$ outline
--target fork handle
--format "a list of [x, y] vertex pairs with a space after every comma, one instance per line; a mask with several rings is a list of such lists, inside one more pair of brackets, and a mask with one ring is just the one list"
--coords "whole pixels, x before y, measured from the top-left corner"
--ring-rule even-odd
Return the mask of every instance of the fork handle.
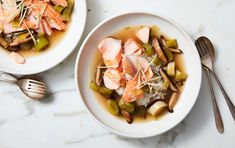
[[0, 81], [9, 83], [13, 83], [13, 84], [17, 82], [17, 79], [11, 75], [6, 73], [2, 73], [1, 75], [0, 73]]
[[227, 104], [234, 120], [235, 122], [235, 109], [234, 105], [224, 89], [217, 76], [215, 72], [211, 71], [210, 71], [213, 75], [223, 94]]
[[220, 133], [222, 134], [224, 132], [224, 128], [221, 116], [217, 103], [215, 96], [213, 87], [211, 79], [210, 72], [206, 67], [205, 70], [206, 70], [209, 83], [211, 94], [213, 106], [215, 121], [217, 129], [219, 132]]

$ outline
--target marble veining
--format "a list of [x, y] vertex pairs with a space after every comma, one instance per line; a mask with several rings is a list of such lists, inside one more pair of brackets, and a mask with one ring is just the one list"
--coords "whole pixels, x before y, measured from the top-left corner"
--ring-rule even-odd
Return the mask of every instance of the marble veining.
[[65, 112], [61, 113], [54, 113], [54, 116], [57, 117], [70, 117], [82, 115], [86, 115], [88, 113], [84, 110], [80, 110], [82, 111], [73, 112], [69, 112], [63, 113]]
[[81, 138], [82, 139], [71, 141], [65, 141], [65, 144], [73, 144], [83, 142], [85, 142], [89, 140], [89, 141], [95, 138], [98, 138], [108, 136], [113, 135], [113, 134], [106, 132], [105, 133], [95, 134], [90, 134], [89, 136]]

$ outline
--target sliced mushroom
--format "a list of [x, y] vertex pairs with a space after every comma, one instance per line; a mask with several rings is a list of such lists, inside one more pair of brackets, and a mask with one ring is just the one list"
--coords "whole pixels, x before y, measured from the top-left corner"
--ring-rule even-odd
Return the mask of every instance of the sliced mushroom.
[[20, 49], [19, 46], [9, 46], [7, 49], [7, 50], [12, 51], [18, 51]]
[[161, 48], [166, 47], [166, 42], [165, 37], [161, 35], [158, 40], [159, 40], [160, 46], [163, 47]]
[[10, 46], [16, 46], [21, 45], [33, 39], [31, 38], [33, 37], [28, 37], [28, 38], [20, 40], [16, 40], [16, 38], [11, 44], [10, 42]]
[[172, 92], [172, 94], [169, 101], [169, 108], [172, 112], [173, 110], [173, 109], [178, 99], [179, 93], [174, 92], [173, 94]]
[[165, 55], [164, 54], [164, 53], [161, 48], [157, 38], [154, 38], [152, 42], [153, 46], [154, 49], [160, 59], [165, 63], [167, 63], [167, 59]]
[[177, 88], [178, 88], [182, 87], [183, 83], [183, 81], [180, 81], [175, 84]]
[[[4, 35], [7, 37], [14, 36], [18, 36], [24, 33], [25, 33], [29, 32], [26, 30], [22, 30], [24, 31], [17, 31], [10, 33]], [[33, 31], [32, 32], [33, 34]]]
[[125, 118], [127, 122], [127, 123], [131, 124], [133, 122], [133, 118], [129, 112], [122, 110], [121, 109], [121, 114], [122, 114], [124, 118], [125, 116]]
[[8, 40], [6, 40], [2, 37], [0, 37], [0, 46], [1, 44], [4, 48], [8, 48], [9, 44], [7, 41]]
[[168, 51], [169, 49], [172, 53], [179, 54], [183, 53], [182, 50], [173, 48], [168, 48]]
[[177, 92], [178, 90], [176, 86], [174, 85], [173, 84], [170, 80], [170, 86], [169, 84], [170, 89], [174, 92]]
[[[103, 72], [101, 68], [97, 68], [96, 70], [96, 74], [95, 79], [97, 85], [100, 86], [102, 81], [103, 76]], [[101, 62], [96, 66], [98, 67], [103, 65], [103, 62]]]
[[145, 119], [147, 115], [147, 111], [145, 107], [143, 106], [138, 106], [134, 114], [135, 117], [139, 117]]
[[162, 69], [159, 70], [161, 76], [163, 77], [163, 80], [169, 81], [169, 85], [170, 89], [174, 92], [177, 92], [178, 91], [177, 87], [173, 85], [173, 84], [170, 80], [165, 73], [165, 71], [164, 73]]
[[[16, 31], [18, 32], [13, 32], [8, 34], [4, 34], [4, 36], [5, 40], [7, 40], [10, 44], [12, 42], [17, 38], [23, 34], [28, 33], [28, 31]], [[34, 33], [32, 30], [32, 35]]]

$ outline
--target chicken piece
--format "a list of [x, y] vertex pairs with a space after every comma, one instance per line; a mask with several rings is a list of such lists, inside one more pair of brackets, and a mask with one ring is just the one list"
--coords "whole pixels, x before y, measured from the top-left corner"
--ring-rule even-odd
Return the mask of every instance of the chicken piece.
[[154, 38], [152, 43], [153, 45], [153, 47], [159, 58], [165, 63], [167, 63], [167, 59], [162, 50], [159, 43], [157, 38]]
[[3, 32], [6, 34], [18, 31], [22, 31], [25, 29], [21, 28], [13, 27], [11, 23], [5, 23], [3, 27], [3, 29], [4, 27]]
[[52, 29], [53, 28], [54, 28], [58, 30], [65, 30], [67, 26], [66, 25], [63, 21], [63, 19], [61, 15], [61, 14], [56, 11], [55, 10], [51, 5], [47, 5], [46, 9], [44, 13], [44, 15], [46, 18]]
[[43, 26], [42, 22], [42, 20], [39, 24], [37, 29], [34, 30], [39, 34], [45, 34], [45, 30]]
[[127, 55], [131, 55], [135, 53], [135, 52], [139, 50], [137, 49], [140, 49], [140, 45], [133, 39], [129, 39], [125, 42], [124, 47], [124, 54]]
[[12, 59], [18, 64], [24, 64], [25, 62], [25, 58], [23, 56], [18, 53], [14, 52], [10, 52], [9, 54]]
[[[24, 27], [24, 23], [22, 23], [20, 27], [13, 27], [11, 23], [11, 22], [15, 16], [16, 17], [20, 13], [20, 9], [17, 9], [16, 1], [14, 0], [3, 0], [3, 3], [0, 8], [0, 12], [2, 7], [3, 13], [0, 13], [0, 31], [3, 29], [1, 29], [2, 19], [4, 22], [4, 26], [3, 26], [5, 34], [12, 33], [12, 32], [25, 30], [28, 28], [33, 29], [37, 29], [36, 31], [40, 32], [40, 33], [45, 31], [50, 36], [52, 32], [51, 28], [54, 28], [58, 30], [65, 30], [67, 27], [65, 23], [63, 22], [63, 18], [61, 14], [56, 11], [55, 10], [52, 5], [48, 4], [47, 2], [35, 0], [24, 0], [24, 3], [29, 9], [30, 14], [25, 18], [23, 22], [26, 22], [26, 25]], [[64, 1], [66, 2], [61, 5], [66, 5], [64, 4], [68, 1]], [[46, 18], [47, 22], [44, 22]], [[1, 18], [4, 16], [4, 19]], [[63, 0], [61, 0], [62, 3]], [[42, 23], [42, 24], [39, 23], [43, 22]], [[57, 1], [60, 2], [59, 0]]]
[[16, 0], [2, 0], [2, 8], [4, 16], [4, 23], [8, 23], [12, 21], [15, 17], [19, 15], [20, 11], [21, 10], [17, 9], [17, 7]]
[[138, 56], [138, 61], [143, 69], [147, 78], [152, 78], [153, 77], [153, 73], [149, 63], [146, 58], [142, 56]]
[[11, 44], [10, 42], [10, 46], [16, 46], [21, 45], [33, 39], [31, 38], [33, 37], [30, 37], [20, 40], [15, 39]]
[[105, 87], [110, 88], [108, 89], [114, 90], [118, 89], [121, 85], [123, 80], [123, 74], [119, 71], [115, 69], [107, 69], [104, 74], [103, 79]]
[[129, 80], [126, 85], [126, 87], [124, 93], [122, 97], [125, 102], [133, 102], [144, 97], [144, 91], [140, 89], [137, 89], [138, 81], [136, 80]]
[[48, 22], [46, 21], [48, 20], [42, 19], [41, 22], [45, 31], [48, 36], [50, 36], [52, 34], [52, 30]]
[[133, 77], [137, 74], [136, 73], [140, 68], [143, 69], [144, 73], [145, 73], [147, 78], [151, 78], [153, 75], [153, 73], [148, 61], [147, 60], [146, 58], [142, 56], [131, 55], [128, 55], [124, 56], [122, 63], [123, 67], [124, 74], [125, 73]]
[[130, 75], [128, 76], [134, 77], [136, 74], [138, 69], [137, 68], [129, 58], [129, 56], [124, 56], [122, 60], [123, 71], [124, 73]]
[[67, 0], [51, 0], [52, 3], [56, 5], [59, 5], [65, 7], [67, 6]]
[[142, 49], [138, 49], [137, 51], [132, 54], [134, 55], [141, 55], [143, 53]]
[[[15, 28], [11, 26], [13, 25], [10, 23], [18, 14], [19, 16], [20, 11], [17, 9], [17, 5], [15, 0], [2, 0], [2, 3], [0, 5], [0, 32], [4, 31], [2, 32], [7, 33], [11, 33], [15, 31], [19, 31]], [[20, 31], [23, 29], [21, 28], [18, 30]]]
[[99, 43], [98, 47], [100, 51], [102, 54], [104, 62], [107, 67], [118, 67], [120, 62], [122, 59], [122, 55], [121, 55], [123, 51], [121, 44], [122, 44], [122, 41], [117, 39], [111, 38], [107, 38], [103, 40]]
[[25, 5], [31, 8], [31, 12], [35, 18], [39, 18], [37, 17], [42, 16], [42, 18], [45, 18], [49, 24], [51, 28], [54, 28], [58, 30], [65, 30], [67, 27], [65, 23], [63, 22], [63, 18], [61, 14], [56, 11], [53, 7], [53, 6], [43, 1], [33, 0], [25, 0]]
[[142, 56], [138, 56], [137, 59], [139, 64], [140, 64], [144, 71], [145, 73], [147, 71], [149, 67], [149, 63], [146, 58]]
[[145, 26], [143, 27], [136, 32], [136, 37], [141, 41], [146, 44], [147, 42], [148, 44], [149, 40], [150, 28], [147, 26]]
[[14, 32], [20, 31], [27, 30], [28, 27], [30, 29], [35, 28], [36, 24], [33, 23], [27, 20], [24, 20], [21, 25], [20, 27], [15, 27], [11, 24], [13, 23], [6, 23], [4, 24], [4, 28], [3, 32], [6, 34], [8, 34]]
[[[39, 15], [39, 13], [35, 11], [32, 11], [27, 17], [26, 15], [26, 19], [32, 23], [36, 24], [35, 25], [35, 26], [39, 24], [37, 23], [39, 23], [37, 19]], [[37, 17], [36, 18], [36, 16], [37, 16]]]

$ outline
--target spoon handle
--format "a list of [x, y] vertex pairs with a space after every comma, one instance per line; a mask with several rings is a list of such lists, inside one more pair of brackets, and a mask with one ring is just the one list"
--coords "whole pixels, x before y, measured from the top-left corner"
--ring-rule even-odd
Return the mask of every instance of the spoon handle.
[[235, 109], [234, 105], [224, 89], [215, 72], [211, 71], [210, 71], [213, 75], [223, 94], [227, 104], [234, 120], [235, 122]]
[[213, 87], [210, 74], [209, 70], [206, 68], [205, 69], [207, 73], [207, 76], [209, 83], [211, 94], [213, 106], [215, 120], [217, 129], [218, 129], [219, 133], [223, 134], [222, 133], [224, 132], [224, 128], [221, 116], [216, 100]]

